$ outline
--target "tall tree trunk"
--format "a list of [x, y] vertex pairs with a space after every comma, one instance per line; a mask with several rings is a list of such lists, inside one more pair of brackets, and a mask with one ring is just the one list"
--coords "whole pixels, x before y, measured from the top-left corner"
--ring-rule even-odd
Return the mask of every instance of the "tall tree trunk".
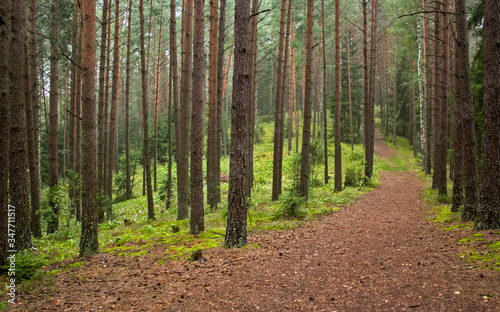
[[[72, 64], [71, 69], [71, 86], [70, 109], [70, 125], [69, 148], [69, 169], [71, 173], [69, 179], [69, 197], [71, 204], [71, 213], [76, 215], [76, 202], [75, 198], [76, 194], [76, 185], [77, 181], [76, 174], [75, 158], [76, 138], [76, 108], [77, 68], [76, 64]], [[72, 54], [76, 60], [77, 50], [76, 35], [76, 31], [78, 27], [78, 14], [76, 14], [76, 5], [75, 8], [75, 13], [73, 17], [73, 24], [75, 32], [73, 39]]]
[[325, 181], [325, 185], [328, 184], [329, 180], [328, 155], [328, 150], [327, 119], [327, 113], [326, 90], [326, 54], [325, 31], [325, 17], [324, 0], [322, 0], [321, 6], [322, 6], [321, 18], [322, 22], [322, 40], [323, 46], [322, 44], [323, 67], [323, 121], [324, 133], [323, 137], [324, 143], [323, 141], [324, 147], [324, 158], [325, 166], [324, 171]]
[[444, 58], [445, 32], [443, 32], [443, 23], [441, 19], [441, 7], [440, 2], [435, 2], [435, 10], [436, 12], [434, 17], [435, 23], [434, 66], [434, 81], [433, 130], [434, 151], [433, 180], [432, 184], [433, 188], [437, 188], [440, 195], [444, 195], [447, 193], [446, 166], [446, 144], [447, 140], [446, 125], [447, 108], [445, 92], [445, 76], [447, 72], [446, 60]]
[[10, 56], [10, 107], [11, 111], [10, 124], [9, 187], [9, 192], [10, 202], [9, 211], [13, 205], [15, 212], [15, 249], [9, 244], [8, 248], [20, 251], [31, 247], [31, 228], [29, 198], [29, 190], [28, 163], [26, 146], [27, 134], [25, 126], [26, 121], [25, 106], [30, 97], [29, 91], [27, 92], [25, 83], [28, 78], [28, 67], [26, 55], [27, 51], [27, 33], [24, 1], [18, 0], [12, 2]]
[[351, 82], [351, 60], [350, 53], [351, 37], [349, 28], [348, 15], [348, 3], [346, 0], [346, 33], [347, 43], [346, 41], [347, 47], [347, 63], [348, 85], [349, 107], [350, 130], [351, 148], [352, 152], [354, 149], [354, 144], [353, 121], [352, 101]]
[[29, 76], [31, 79], [29, 88], [31, 100], [31, 116], [27, 114], [28, 121], [26, 122], [31, 125], [32, 131], [29, 126], [27, 131], [31, 133], [32, 141], [30, 155], [30, 168], [31, 212], [31, 227], [32, 235], [36, 238], [41, 238], [42, 234], [41, 230], [39, 209], [40, 207], [40, 182], [38, 154], [38, 138], [39, 134], [38, 127], [38, 94], [37, 71], [37, 30], [36, 26], [37, 4], [36, 0], [30, 0], [30, 28], [29, 51]]
[[5, 264], [9, 249], [8, 244], [8, 230], [9, 188], [9, 155], [10, 149], [9, 145], [10, 121], [10, 97], [8, 96], [10, 87], [10, 53], [11, 29], [11, 0], [1, 2], [0, 11], [0, 19], [4, 22], [0, 24], [0, 53], [3, 57], [0, 58], [0, 228], [5, 229], [0, 232], [0, 266]]
[[204, 231], [204, 205], [203, 182], [203, 110], [205, 105], [203, 88], [204, 84], [204, 51], [203, 47], [204, 35], [204, 0], [195, 0], [194, 7], [194, 25], [193, 48], [193, 72], [192, 111], [191, 132], [191, 191], [190, 233], [195, 235]]
[[249, 106], [248, 110], [249, 118], [249, 146], [248, 169], [248, 189], [247, 194], [248, 198], [251, 198], [251, 193], [253, 186], [254, 177], [253, 172], [253, 157], [254, 145], [255, 123], [256, 116], [255, 112], [256, 104], [256, 96], [257, 62], [257, 34], [258, 30], [257, 25], [258, 21], [257, 14], [259, 7], [259, 0], [252, 0], [252, 7], [251, 12], [252, 14], [250, 22], [250, 83]]
[[227, 88], [229, 77], [229, 72], [232, 55], [232, 51], [230, 48], [229, 53], [227, 60], [226, 71], [224, 77], [224, 82], [222, 92], [222, 97], [225, 101], [225, 105], [223, 114], [224, 116], [223, 121], [222, 119], [223, 124], [221, 126], [223, 129], [221, 138], [225, 157], [227, 157], [227, 143], [225, 125], [227, 123], [223, 122], [228, 119], [228, 107], [227, 109], [228, 103]]
[[141, 74], [142, 80], [141, 84], [142, 90], [142, 100], [143, 122], [144, 141], [143, 152], [143, 163], [145, 175], [147, 191], [148, 213], [148, 220], [155, 220], [155, 215], [153, 199], [151, 180], [149, 146], [148, 114], [149, 110], [148, 105], [148, 82], [147, 84], [148, 74], [146, 64], [145, 40], [144, 38], [145, 34], [144, 27], [144, 9], [143, 0], [140, 0], [139, 10], [140, 12], [140, 34], [141, 56]]
[[[443, 14], [443, 19], [442, 36], [443, 40], [442, 47], [442, 62], [441, 85], [441, 106], [439, 119], [441, 119], [440, 125], [441, 127], [440, 134], [440, 163], [442, 164], [439, 168], [439, 176], [440, 182], [438, 188], [441, 195], [447, 195], [447, 167], [448, 133], [448, 82], [449, 42], [448, 38], [449, 28], [449, 15], [444, 13]], [[449, 12], [449, 0], [443, 0], [443, 12]]]
[[462, 162], [455, 158], [455, 168], [453, 198], [457, 196], [461, 197], [462, 186], [458, 185], [455, 191], [455, 183], [460, 183], [457, 180], [456, 172], [463, 168], [464, 174], [465, 188], [464, 205], [462, 213], [462, 221], [471, 221], [477, 219], [478, 187], [478, 176], [475, 133], [474, 116], [470, 77], [469, 52], [468, 30], [466, 19], [466, 7], [465, 0], [457, 0], [455, 4], [456, 36], [455, 41], [455, 108], [457, 120], [455, 125], [456, 143], [454, 154], [463, 154]]
[[248, 73], [250, 69], [250, 44], [249, 40], [250, 30], [250, 0], [240, 0], [235, 3], [234, 42], [234, 53], [235, 55], [233, 75], [233, 91], [231, 121], [231, 139], [230, 174], [228, 198], [228, 211], [225, 244], [226, 247], [244, 247], [247, 243], [247, 216], [248, 206], [247, 195], [248, 171], [247, 167], [248, 155], [248, 121], [247, 117], [249, 105], [249, 92], [251, 85]]
[[[107, 193], [111, 201], [113, 194], [113, 173], [115, 160], [114, 158], [115, 142], [115, 138], [118, 132], [118, 117], [120, 94], [120, 70], [121, 72], [120, 63], [120, 40], [119, 36], [121, 23], [120, 22], [120, 0], [115, 0], [115, 20], [113, 61], [112, 86], [112, 101], [109, 125], [109, 133], [107, 178], [106, 186], [108, 189]], [[108, 205], [106, 213], [107, 219], [110, 221], [113, 217], [112, 205]]]
[[372, 179], [373, 169], [373, 155], [370, 154], [370, 120], [369, 108], [370, 104], [369, 97], [369, 89], [368, 56], [368, 43], [367, 38], [368, 30], [367, 23], [368, 25], [367, 8], [367, 0], [363, 0], [362, 4], [363, 8], [363, 105], [364, 115], [363, 122], [365, 155], [365, 168], [364, 173], [366, 181]]
[[417, 23], [417, 28], [418, 59], [417, 63], [418, 75], [419, 98], [420, 112], [420, 141], [422, 153], [422, 170], [425, 171], [426, 165], [426, 150], [425, 148], [427, 143], [426, 140], [427, 139], [426, 134], [428, 130], [426, 124], [426, 96], [425, 92], [424, 71], [424, 59], [423, 55], [425, 52], [423, 49], [423, 40], [421, 37], [423, 36], [421, 28], [420, 16]]
[[154, 168], [153, 172], [154, 182], [154, 191], [157, 192], [157, 173], [158, 151], [158, 129], [159, 107], [160, 81], [160, 70], [161, 66], [160, 61], [161, 61], [162, 41], [162, 36], [163, 14], [163, 1], [161, 7], [160, 20], [160, 24], [158, 40], [157, 60], [156, 67], [156, 71], [154, 71], [155, 76], [154, 95], [154, 157], [153, 155], [154, 163]]
[[[49, 187], [54, 191], [58, 184], [58, 126], [58, 78], [59, 80], [58, 63], [59, 56], [58, 43], [59, 29], [58, 24], [59, 16], [58, 18], [59, 5], [58, 0], [52, 0], [50, 36], [50, 51], [51, 55], [50, 62], [50, 121], [48, 137], [49, 149]], [[59, 208], [52, 193], [49, 199], [49, 205], [52, 211], [51, 216], [48, 220], [47, 229], [47, 233], [53, 233], [57, 231], [59, 226], [58, 215], [59, 217]], [[11, 121], [14, 122], [14, 117]]]
[[[209, 47], [209, 78], [208, 87], [209, 97], [207, 145], [207, 202], [213, 210], [216, 209], [220, 198], [220, 175], [217, 170], [218, 166], [217, 162], [220, 162], [218, 146], [219, 148], [220, 144], [218, 122], [218, 94], [217, 90], [218, 84], [218, 66], [219, 62], [218, 57], [218, 0], [209, 0], [210, 4], [210, 24]], [[219, 61], [223, 64], [223, 59]]]
[[[101, 192], [104, 196], [104, 183], [105, 171], [104, 162], [105, 164], [104, 156], [104, 152], [106, 136], [106, 126], [105, 111], [107, 108], [107, 103], [105, 103], [105, 83], [107, 52], [108, 20], [109, 0], [103, 0], [103, 5], [101, 21], [101, 31], [100, 52], [99, 66], [98, 107], [98, 135], [97, 168], [97, 174], [98, 192]], [[98, 210], [100, 224], [105, 221], [105, 211], [103, 208]]]
[[305, 81], [303, 117], [303, 133], [301, 157], [301, 166], [299, 192], [302, 197], [308, 198], [310, 166], [310, 155], [311, 119], [312, 97], [312, 63], [313, 53], [312, 49], [313, 41], [313, 23], [314, 9], [313, 0], [307, 0], [307, 13], [306, 36], [305, 52], [306, 56], [305, 69]]
[[[74, 201], [76, 218], [77, 221], [80, 221], [81, 203], [81, 190], [82, 192], [81, 175], [82, 170], [81, 163], [81, 106], [82, 102], [81, 95], [82, 85], [81, 74], [81, 70], [79, 66], [77, 66], [76, 75], [76, 85], [75, 106], [76, 110], [75, 119], [76, 127], [75, 138], [75, 153], [74, 157], [75, 167], [75, 176], [76, 180], [75, 185]], [[81, 39], [80, 28], [77, 34], [77, 47], [78, 63], [80, 63], [81, 55]]]
[[498, 47], [500, 44], [500, 2], [492, 0], [485, 0], [484, 35], [484, 92], [483, 125], [482, 165], [480, 203], [478, 211], [478, 218], [474, 228], [479, 229], [496, 229], [500, 228], [500, 164], [498, 160], [500, 159], [500, 141], [498, 128], [500, 130], [500, 85], [498, 73], [500, 72], [500, 51]]
[[281, 133], [283, 126], [283, 109], [282, 104], [283, 90], [282, 86], [283, 82], [283, 59], [285, 39], [285, 27], [286, 5], [286, 0], [281, 0], [281, 14], [280, 23], [279, 44], [278, 63], [277, 78], [276, 101], [275, 116], [274, 143], [273, 166], [272, 200], [278, 200], [282, 190], [282, 156], [283, 146], [281, 145]]
[[[129, 2], [128, 14], [127, 41], [126, 64], [126, 71], [125, 94], [125, 150], [126, 184], [126, 200], [131, 199], [132, 197], [131, 179], [130, 156], [130, 94], [130, 65], [131, 43], [131, 35], [132, 13], [132, 8], [133, 4], [131, 0]], [[170, 126], [170, 119], [169, 121], [169, 128]]]
[[97, 199], [96, 162], [96, 122], [95, 118], [96, 114], [95, 92], [96, 78], [95, 60], [96, 48], [96, 0], [82, 1], [83, 38], [82, 45], [83, 49], [82, 68], [82, 82], [83, 88], [82, 93], [83, 103], [82, 118], [83, 138], [82, 145], [83, 155], [82, 170], [83, 174], [82, 181], [82, 225], [80, 245], [80, 256], [96, 254], [98, 250], [98, 222]]
[[410, 105], [409, 109], [411, 113], [412, 141], [413, 153], [414, 157], [417, 157], [417, 151], [418, 143], [416, 114], [415, 103], [415, 89], [414, 85], [415, 69], [414, 59], [410, 56], [410, 71], [411, 75], [409, 97], [410, 97], [409, 101], [409, 105]]
[[[220, 175], [221, 171], [220, 164], [222, 149], [223, 147], [226, 152], [226, 147], [225, 140], [223, 141], [225, 130], [224, 124], [225, 119], [223, 107], [223, 96], [224, 82], [227, 78], [224, 77], [224, 52], [225, 28], [226, 0], [220, 0], [219, 11], [220, 9], [218, 28], [218, 44], [217, 51], [218, 55], [217, 74], [217, 127], [218, 131], [217, 136], [217, 154], [216, 171], [215, 175], [218, 176], [218, 186], [220, 186]], [[219, 187], [216, 193], [217, 197], [217, 204], [221, 200]], [[229, 54], [228, 59], [228, 63], [231, 57]], [[227, 155], [225, 151], [223, 155]]]
[[185, 5], [182, 10], [186, 12], [182, 23], [185, 25], [184, 40], [184, 52], [182, 64], [181, 88], [179, 141], [177, 143], [177, 151], [178, 153], [177, 162], [178, 209], [177, 219], [180, 220], [188, 218], [189, 212], [188, 202], [189, 186], [189, 147], [190, 109], [190, 102], [191, 76], [192, 54], [192, 36], [191, 32], [192, 26], [193, 4], [193, 0], [185, 0]]
[[440, 77], [441, 69], [441, 55], [442, 51], [441, 46], [442, 41], [440, 29], [441, 25], [440, 2], [436, 1], [434, 9], [436, 11], [434, 15], [434, 35], [435, 39], [434, 43], [433, 76], [432, 116], [432, 128], [433, 150], [433, 161], [432, 188], [438, 188], [438, 168], [440, 159], [439, 154], [440, 130], [441, 128], [439, 124], [440, 120], [440, 95], [441, 87], [438, 85], [441, 81]]
[[[64, 85], [64, 99], [62, 105], [63, 106], [61, 110], [62, 117], [63, 141], [63, 151], [66, 151], [67, 147], [67, 139], [66, 141], [67, 133], [66, 129], [67, 119], [66, 112], [68, 108], [67, 109], [67, 105], [68, 93], [70, 93], [68, 86], [68, 77], [70, 76], [70, 72], [69, 67], [68, 69], [65, 76]], [[62, 172], [63, 186], [66, 182], [66, 178], [67, 160], [66, 153], [63, 153], [63, 159]], [[27, 115], [28, 113], [28, 107], [27, 109]]]
[[[397, 145], [397, 69], [398, 71], [396, 58], [394, 55], [394, 69], [393, 92], [393, 135], [392, 135], [394, 147], [395, 146]], [[396, 45], [394, 38], [394, 50]]]
[[425, 129], [426, 127], [424, 150], [425, 159], [424, 164], [426, 174], [431, 174], [432, 163], [431, 160], [431, 140], [432, 122], [433, 124], [432, 115], [432, 105], [431, 96], [432, 92], [430, 83], [431, 77], [430, 65], [429, 28], [429, 16], [427, 12], [430, 8], [428, 4], [428, 0], [423, 0], [423, 32], [424, 40], [423, 38], [424, 62], [424, 79], [425, 123]]
[[[109, 158], [108, 153], [109, 149], [108, 147], [110, 138], [109, 127], [109, 91], [110, 83], [111, 61], [111, 22], [112, 12], [111, 8], [108, 9], [107, 26], [107, 31], [108, 35], [107, 39], [106, 60], [106, 65], [104, 93], [104, 143], [103, 148], [104, 152], [103, 156], [104, 160], [103, 167], [103, 187], [104, 193], [109, 199], [113, 195], [109, 193], [110, 189], [107, 184], [108, 178], [108, 162]], [[142, 180], [145, 182], [145, 179]], [[111, 7], [111, 1], [110, 4]]]
[[[179, 124], [179, 92], [178, 75], [177, 52], [176, 22], [175, 0], [171, 0], [170, 5], [170, 60], [171, 82], [172, 90], [169, 94], [171, 99], [173, 100], [174, 112], [175, 138], [177, 143], [179, 132], [178, 128]], [[169, 116], [169, 175], [171, 175], [171, 166], [172, 160], [171, 153], [172, 155], [171, 146], [171, 126], [170, 124], [171, 120]], [[168, 187], [167, 192], [168, 196], [167, 201], [167, 210], [170, 206], [171, 198], [171, 183]], [[168, 181], [171, 181], [170, 177]], [[170, 114], [171, 109], [169, 109]]]
[[336, 0], [335, 5], [335, 156], [335, 169], [334, 186], [334, 190], [338, 192], [342, 190], [342, 170], [341, 147], [341, 131], [340, 110], [341, 106], [340, 99], [340, 81], [341, 77], [340, 58], [340, 9], [339, 11], [340, 4], [340, 0]]
[[[288, 155], [291, 155], [292, 149], [293, 125], [293, 103], [295, 96], [294, 92], [293, 79], [293, 72], [294, 54], [294, 50], [292, 46], [290, 46], [290, 65], [289, 67], [290, 73], [288, 77], [288, 109], [287, 132], [287, 147]], [[293, 34], [291, 39], [293, 42]], [[291, 34], [294, 32], [292, 30]]]

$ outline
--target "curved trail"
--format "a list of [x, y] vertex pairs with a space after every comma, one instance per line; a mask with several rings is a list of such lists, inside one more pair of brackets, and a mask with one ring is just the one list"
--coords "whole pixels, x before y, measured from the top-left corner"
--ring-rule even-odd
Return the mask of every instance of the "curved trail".
[[[457, 257], [460, 247], [453, 235], [440, 230], [436, 224], [428, 221], [422, 200], [423, 183], [411, 172], [381, 172], [380, 186], [337, 213], [326, 216], [299, 229], [277, 232], [264, 232], [252, 234], [249, 238], [249, 244], [257, 244], [261, 247], [233, 250], [218, 248], [206, 250], [206, 263], [168, 262], [158, 266], [152, 258], [119, 260], [112, 266], [102, 254], [86, 260], [78, 275], [84, 275], [97, 270], [100, 278], [81, 284], [60, 280], [57, 292], [52, 295], [50, 300], [26, 302], [20, 309], [51, 308], [58, 311], [80, 311], [84, 310], [103, 311], [369, 311], [500, 311], [500, 298], [482, 297], [486, 294], [500, 295], [500, 273], [481, 269], [467, 270], [468, 265]], [[375, 151], [381, 157], [394, 157], [396, 153], [378, 138]]]

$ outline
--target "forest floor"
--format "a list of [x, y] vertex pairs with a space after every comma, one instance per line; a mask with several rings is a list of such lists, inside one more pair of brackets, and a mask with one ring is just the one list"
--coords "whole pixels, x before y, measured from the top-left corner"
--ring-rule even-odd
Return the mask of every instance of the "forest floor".
[[[473, 265], [457, 255], [468, 250], [459, 240], [475, 233], [471, 230], [445, 231], [442, 225], [430, 220], [428, 207], [422, 200], [424, 182], [412, 171], [382, 171], [379, 186], [342, 210], [310, 222], [298, 229], [282, 231], [254, 232], [249, 235], [249, 246], [242, 249], [225, 249], [221, 247], [204, 250], [204, 257], [199, 261], [157, 261], [164, 253], [160, 244], [141, 257], [119, 257], [105, 252], [83, 260], [84, 265], [59, 272], [51, 283], [29, 293], [18, 294], [19, 302], [15, 310], [30, 311], [289, 311], [500, 311], [500, 273]], [[377, 137], [375, 151], [378, 156], [388, 159], [396, 157], [396, 152]], [[494, 236], [497, 240], [498, 231], [481, 231], [485, 241]]]

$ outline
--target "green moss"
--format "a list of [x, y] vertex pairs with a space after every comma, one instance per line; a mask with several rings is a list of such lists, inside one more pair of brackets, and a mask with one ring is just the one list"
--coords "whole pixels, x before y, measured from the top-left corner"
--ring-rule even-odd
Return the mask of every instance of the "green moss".
[[50, 271], [46, 274], [50, 276], [53, 275], [58, 274], [60, 270], [56, 270], [58, 269]]
[[435, 222], [442, 223], [451, 223], [459, 220], [460, 218], [460, 213], [452, 212], [450, 206], [436, 206], [438, 207], [433, 207], [433, 210], [435, 214], [434, 217], [433, 221]]
[[76, 262], [71, 264], [67, 267], [70, 268], [78, 268], [83, 266], [84, 264], [84, 262]]
[[451, 231], [463, 229], [472, 229], [473, 226], [469, 223], [459, 223], [461, 224], [457, 224], [444, 229], [444, 230], [448, 232]]
[[499, 251], [500, 253], [500, 241], [496, 241], [498, 242], [495, 242], [491, 244], [489, 245], [491, 246], [489, 246], [492, 251]]

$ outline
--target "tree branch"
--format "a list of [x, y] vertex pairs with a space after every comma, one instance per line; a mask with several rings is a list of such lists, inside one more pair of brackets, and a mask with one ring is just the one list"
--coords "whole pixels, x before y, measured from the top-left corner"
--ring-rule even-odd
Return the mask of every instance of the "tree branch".
[[256, 16], [262, 13], [263, 13], [271, 11], [271, 9], [265, 9], [267, 10], [263, 10], [250, 15], [250, 17]]
[[398, 17], [398, 19], [404, 17], [406, 17], [420, 14], [427, 13], [438, 13], [454, 15], [454, 12], [448, 12], [433, 10], [429, 10], [431, 11], [419, 11], [407, 14], [402, 15]]

